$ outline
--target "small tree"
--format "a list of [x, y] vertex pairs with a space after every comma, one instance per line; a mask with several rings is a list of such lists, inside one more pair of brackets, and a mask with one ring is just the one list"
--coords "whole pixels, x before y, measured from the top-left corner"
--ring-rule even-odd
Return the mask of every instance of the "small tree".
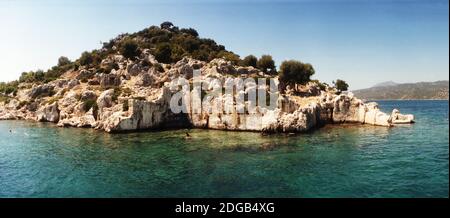
[[255, 67], [257, 66], [258, 58], [253, 55], [249, 55], [247, 56], [242, 60], [240, 65], [245, 66], [250, 66]]
[[263, 71], [265, 73], [269, 72], [274, 73], [276, 72], [275, 66], [275, 62], [274, 61], [270, 55], [262, 55], [260, 59], [257, 62], [257, 67]]
[[86, 51], [85, 52], [84, 51], [79, 59], [79, 63], [82, 65], [88, 65], [92, 63], [93, 63], [94, 58], [93, 57], [91, 53]]
[[199, 35], [197, 31], [195, 29], [191, 28], [184, 28], [180, 29], [180, 32], [188, 34], [194, 37], [198, 37]]
[[71, 62], [67, 57], [63, 56], [62, 56], [58, 59], [58, 63], [57, 66], [62, 67], [60, 66], [64, 66], [70, 64], [71, 64]]
[[310, 78], [315, 72], [315, 71], [311, 64], [306, 63], [306, 64], [299, 61], [293, 60], [288, 60], [290, 61], [285, 61], [281, 64], [280, 69], [280, 75], [279, 73], [280, 80], [286, 84], [288, 84], [292, 85], [297, 83], [301, 84], [305, 84], [311, 80]]
[[173, 23], [169, 22], [170, 21], [166, 21], [160, 24], [161, 29], [165, 29], [170, 30], [174, 27]]
[[346, 91], [347, 91], [349, 86], [346, 82], [346, 81], [338, 79], [335, 81], [333, 81], [333, 83], [335, 87], [339, 92]]
[[127, 58], [131, 59], [135, 59], [135, 57], [140, 55], [140, 51], [137, 42], [129, 38], [127, 38], [122, 42], [119, 50], [122, 55]]

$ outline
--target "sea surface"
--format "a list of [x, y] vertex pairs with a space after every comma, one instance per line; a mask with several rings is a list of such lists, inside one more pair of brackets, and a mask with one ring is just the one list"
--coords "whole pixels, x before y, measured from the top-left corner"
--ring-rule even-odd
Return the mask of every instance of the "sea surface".
[[[394, 108], [399, 108], [402, 112], [415, 114], [417, 123], [390, 128], [365, 125], [330, 125], [309, 133], [292, 135], [284, 134], [264, 136], [258, 133], [203, 130], [186, 130], [122, 134], [109, 134], [89, 129], [57, 128], [52, 124], [18, 121], [0, 121], [0, 197], [449, 197], [449, 126], [448, 101], [378, 101], [383, 111], [389, 112]], [[192, 135], [192, 139], [185, 139], [185, 131]]]

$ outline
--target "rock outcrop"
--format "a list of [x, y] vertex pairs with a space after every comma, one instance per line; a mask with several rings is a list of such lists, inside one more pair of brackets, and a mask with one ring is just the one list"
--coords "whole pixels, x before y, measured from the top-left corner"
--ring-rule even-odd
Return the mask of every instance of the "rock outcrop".
[[[148, 50], [143, 50], [140, 59], [130, 60], [120, 55], [110, 56], [102, 61], [102, 66], [114, 65], [114, 69], [106, 73], [94, 73], [89, 69], [81, 69], [72, 76], [66, 74], [65, 79], [59, 79], [43, 85], [25, 86], [7, 103], [0, 104], [0, 120], [25, 119], [57, 123], [61, 127], [77, 127], [94, 128], [108, 132], [114, 132], [171, 127], [189, 127], [242, 131], [287, 132], [304, 132], [329, 123], [357, 123], [383, 126], [387, 127], [398, 124], [413, 123], [414, 115], [403, 115], [396, 109], [390, 114], [383, 113], [375, 102], [366, 103], [349, 93], [337, 94], [329, 89], [320, 89], [318, 85], [312, 82], [303, 86], [287, 87], [286, 94], [281, 94], [251, 80], [243, 82], [240, 78], [244, 79], [256, 77], [265, 78], [273, 78], [252, 67], [236, 67], [229, 61], [222, 59], [215, 59], [208, 63], [188, 58], [184, 58], [173, 65], [163, 65], [158, 63]], [[201, 70], [200, 82], [203, 88], [190, 88], [181, 93], [185, 97], [187, 93], [204, 98], [198, 112], [192, 99], [181, 98], [188, 101], [185, 113], [175, 113], [170, 106], [172, 97], [180, 93], [181, 84], [176, 78], [182, 78], [189, 82], [190, 86], [195, 83], [194, 70]], [[245, 98], [257, 91], [262, 91], [269, 95], [279, 96], [272, 108]], [[216, 90], [222, 91], [224, 85], [235, 85], [239, 90], [221, 95], [212, 95]], [[243, 99], [239, 103], [236, 99]]]
[[37, 111], [37, 116], [36, 120], [38, 121], [45, 122], [53, 122], [55, 123], [59, 121], [59, 113], [58, 104], [56, 101], [55, 103], [42, 107], [41, 109]]

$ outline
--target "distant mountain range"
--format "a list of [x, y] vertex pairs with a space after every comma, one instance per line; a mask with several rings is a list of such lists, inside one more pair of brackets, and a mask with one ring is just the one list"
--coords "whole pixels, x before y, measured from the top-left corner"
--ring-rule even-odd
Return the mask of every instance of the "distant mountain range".
[[399, 99], [403, 100], [416, 99], [449, 99], [449, 80], [443, 81], [429, 82], [407, 83], [401, 84], [390, 81], [377, 84], [374, 87], [363, 89], [351, 91], [359, 98], [370, 100], [380, 100], [384, 99], [389, 100]]
[[388, 81], [386, 82], [379, 83], [373, 86], [374, 87], [381, 87], [392, 86], [400, 84], [392, 81]]

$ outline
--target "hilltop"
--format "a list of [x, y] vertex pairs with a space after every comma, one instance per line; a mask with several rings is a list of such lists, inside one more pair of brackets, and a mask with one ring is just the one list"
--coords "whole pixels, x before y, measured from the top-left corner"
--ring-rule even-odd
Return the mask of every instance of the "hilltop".
[[384, 99], [389, 100], [408, 100], [412, 99], [441, 100], [449, 100], [449, 81], [447, 80], [445, 81], [428, 82], [408, 83], [400, 84], [391, 82], [387, 83], [379, 84], [375, 86], [370, 88], [357, 90], [353, 91], [355, 95], [363, 99], [374, 100], [380, 100]]

